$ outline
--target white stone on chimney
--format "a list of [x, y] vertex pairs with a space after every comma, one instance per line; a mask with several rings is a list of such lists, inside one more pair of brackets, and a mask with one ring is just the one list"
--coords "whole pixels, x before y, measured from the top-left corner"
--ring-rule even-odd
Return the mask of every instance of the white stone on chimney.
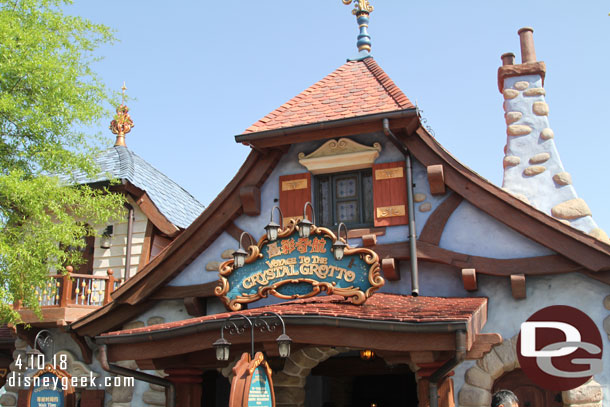
[[554, 133], [550, 126], [548, 117], [549, 108], [545, 100], [545, 93], [540, 75], [525, 75], [504, 78], [504, 107], [507, 124], [507, 144], [504, 161], [503, 188], [516, 196], [525, 197], [531, 205], [551, 216], [570, 221], [570, 225], [583, 231], [589, 233], [598, 228], [583, 200], [578, 198], [569, 174], [565, 170], [559, 156], [555, 143]]

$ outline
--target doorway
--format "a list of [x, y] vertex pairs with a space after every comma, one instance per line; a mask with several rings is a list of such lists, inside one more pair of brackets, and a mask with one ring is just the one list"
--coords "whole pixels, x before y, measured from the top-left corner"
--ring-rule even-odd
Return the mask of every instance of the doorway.
[[312, 370], [307, 379], [305, 390], [306, 390], [305, 407], [397, 407], [418, 405], [416, 377], [408, 366], [403, 364], [395, 365], [387, 365], [384, 360], [378, 357], [374, 357], [370, 360], [361, 360], [359, 352], [349, 352], [334, 357], [322, 362]]

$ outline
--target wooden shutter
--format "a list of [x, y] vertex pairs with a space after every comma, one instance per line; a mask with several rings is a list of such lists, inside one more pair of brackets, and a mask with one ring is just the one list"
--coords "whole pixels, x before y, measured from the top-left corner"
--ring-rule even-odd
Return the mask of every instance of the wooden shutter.
[[375, 210], [374, 216], [374, 222], [375, 226], [388, 226], [408, 224], [408, 215], [405, 161], [377, 164], [373, 164], [373, 193], [374, 197], [373, 201]]
[[[279, 176], [279, 186], [280, 206], [284, 219], [284, 226], [288, 223], [290, 219], [302, 219], [304, 206], [306, 202], [311, 201], [311, 175], [308, 171], [307, 173]], [[310, 216], [308, 211], [308, 216]]]
[[83, 390], [81, 396], [80, 407], [104, 407], [104, 403], [105, 391], [103, 390]]

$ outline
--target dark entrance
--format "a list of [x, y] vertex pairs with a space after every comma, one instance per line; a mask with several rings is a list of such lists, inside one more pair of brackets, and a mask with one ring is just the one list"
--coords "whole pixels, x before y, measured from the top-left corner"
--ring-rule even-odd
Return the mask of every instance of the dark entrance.
[[350, 352], [329, 359], [321, 363], [312, 370], [306, 385], [306, 407], [369, 407], [373, 406], [382, 407], [397, 407], [418, 405], [416, 378], [407, 365], [387, 365], [383, 359], [375, 357], [371, 360], [362, 360], [358, 352]]
[[214, 370], [211, 370], [204, 372], [202, 384], [202, 398], [201, 407], [225, 407], [229, 404], [230, 388], [230, 384], [229, 380]]

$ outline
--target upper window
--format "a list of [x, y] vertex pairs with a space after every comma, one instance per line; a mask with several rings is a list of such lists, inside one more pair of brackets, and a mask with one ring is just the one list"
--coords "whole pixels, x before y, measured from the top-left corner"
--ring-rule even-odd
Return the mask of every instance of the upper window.
[[357, 171], [319, 175], [315, 177], [315, 191], [316, 213], [317, 222], [322, 226], [329, 227], [334, 227], [340, 222], [345, 223], [348, 228], [372, 226], [374, 222], [373, 203], [373, 185], [371, 168]]

